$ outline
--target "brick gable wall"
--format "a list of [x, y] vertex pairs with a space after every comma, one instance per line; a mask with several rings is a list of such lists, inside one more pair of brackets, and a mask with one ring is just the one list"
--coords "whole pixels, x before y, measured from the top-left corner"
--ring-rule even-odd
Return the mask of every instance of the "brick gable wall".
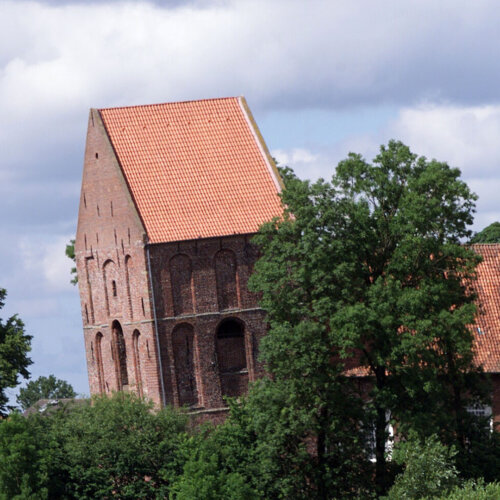
[[[116, 390], [132, 390], [160, 404], [162, 400], [176, 406], [186, 405], [202, 413], [208, 410], [212, 420], [220, 418], [219, 410], [225, 407], [224, 394], [234, 396], [247, 392], [248, 382], [262, 375], [262, 366], [257, 360], [257, 346], [266, 329], [264, 315], [258, 306], [257, 297], [248, 291], [247, 282], [257, 255], [250, 241], [252, 235], [239, 235], [171, 243], [148, 245], [145, 231], [98, 113], [92, 109], [89, 119], [78, 226], [75, 247], [90, 390], [91, 394], [106, 393]], [[154, 299], [149, 278], [148, 253], [150, 260]], [[157, 317], [158, 338], [155, 331], [155, 312]]]

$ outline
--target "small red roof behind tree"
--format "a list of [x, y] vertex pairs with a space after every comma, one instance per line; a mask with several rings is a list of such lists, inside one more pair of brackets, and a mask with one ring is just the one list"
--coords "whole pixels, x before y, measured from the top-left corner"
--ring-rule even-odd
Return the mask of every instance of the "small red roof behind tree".
[[477, 281], [473, 284], [478, 297], [478, 311], [475, 325], [473, 326], [475, 339], [476, 363], [484, 367], [486, 372], [495, 373], [500, 373], [500, 244], [474, 244], [472, 249], [483, 257], [483, 261], [477, 266]]
[[281, 188], [281, 180], [244, 99], [240, 97], [103, 109], [99, 111], [151, 243], [166, 242], [240, 234], [255, 233], [261, 224], [283, 213], [278, 194]]

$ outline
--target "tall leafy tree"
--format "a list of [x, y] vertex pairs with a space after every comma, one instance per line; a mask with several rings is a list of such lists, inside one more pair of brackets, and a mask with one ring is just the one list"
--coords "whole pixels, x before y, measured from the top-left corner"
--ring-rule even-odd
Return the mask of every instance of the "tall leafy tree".
[[494, 222], [488, 226], [481, 231], [474, 235], [471, 240], [471, 243], [500, 243], [500, 222]]
[[71, 385], [67, 382], [57, 378], [53, 375], [47, 376], [49, 377], [41, 376], [36, 380], [28, 382], [25, 388], [21, 388], [16, 402], [25, 410], [33, 405], [40, 399], [51, 399], [72, 398], [76, 397], [76, 393]]
[[[347, 421], [353, 430], [361, 425], [374, 432], [375, 477], [378, 493], [385, 492], [390, 482], [385, 454], [389, 422], [396, 423], [402, 435], [411, 427], [422, 435], [437, 433], [445, 440], [466, 447], [467, 411], [468, 399], [484, 397], [480, 373], [473, 367], [472, 334], [467, 325], [473, 322], [475, 313], [474, 294], [470, 285], [479, 257], [460, 242], [469, 238], [476, 197], [460, 178], [460, 172], [444, 163], [416, 156], [402, 142], [390, 141], [371, 163], [355, 153], [339, 163], [330, 183], [320, 180], [314, 183], [298, 180], [289, 169], [284, 171], [286, 188], [282, 195], [285, 212], [283, 218], [265, 225], [255, 239], [262, 253], [251, 282], [252, 288], [262, 294], [262, 304], [268, 313], [270, 332], [261, 344], [262, 354], [276, 380], [286, 380], [293, 394], [311, 411], [309, 424], [315, 433], [318, 462], [331, 447], [330, 441]], [[356, 417], [356, 397], [363, 402], [363, 418]], [[320, 466], [329, 469], [327, 462]]]
[[[24, 330], [24, 324], [20, 318], [16, 314], [5, 321], [0, 318], [0, 416], [4, 415], [8, 410], [13, 409], [8, 404], [8, 397], [6, 393], [6, 389], [15, 387], [20, 383], [19, 377], [28, 378], [30, 374], [27, 368], [32, 362], [27, 354], [31, 349], [31, 336], [26, 334]], [[0, 309], [4, 306], [6, 294], [6, 290], [0, 288]]]

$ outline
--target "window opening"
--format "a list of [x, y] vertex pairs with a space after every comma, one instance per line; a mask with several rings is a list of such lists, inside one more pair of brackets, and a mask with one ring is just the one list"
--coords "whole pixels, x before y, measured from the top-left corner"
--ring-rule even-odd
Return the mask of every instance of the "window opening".
[[242, 395], [246, 392], [248, 384], [248, 374], [246, 356], [244, 328], [242, 323], [234, 319], [228, 319], [221, 323], [217, 329], [216, 338], [216, 346], [217, 358], [221, 382], [221, 389], [223, 395], [234, 397]]

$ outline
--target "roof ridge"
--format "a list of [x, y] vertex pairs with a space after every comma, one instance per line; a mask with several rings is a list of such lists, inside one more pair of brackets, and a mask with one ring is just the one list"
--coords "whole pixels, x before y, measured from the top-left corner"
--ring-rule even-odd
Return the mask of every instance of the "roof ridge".
[[103, 111], [124, 109], [143, 108], [168, 105], [179, 104], [197, 103], [228, 100], [237, 100], [244, 96], [228, 96], [226, 97], [220, 97], [199, 99], [195, 99], [180, 101], [174, 101], [145, 104], [112, 107], [96, 108], [99, 112]]

